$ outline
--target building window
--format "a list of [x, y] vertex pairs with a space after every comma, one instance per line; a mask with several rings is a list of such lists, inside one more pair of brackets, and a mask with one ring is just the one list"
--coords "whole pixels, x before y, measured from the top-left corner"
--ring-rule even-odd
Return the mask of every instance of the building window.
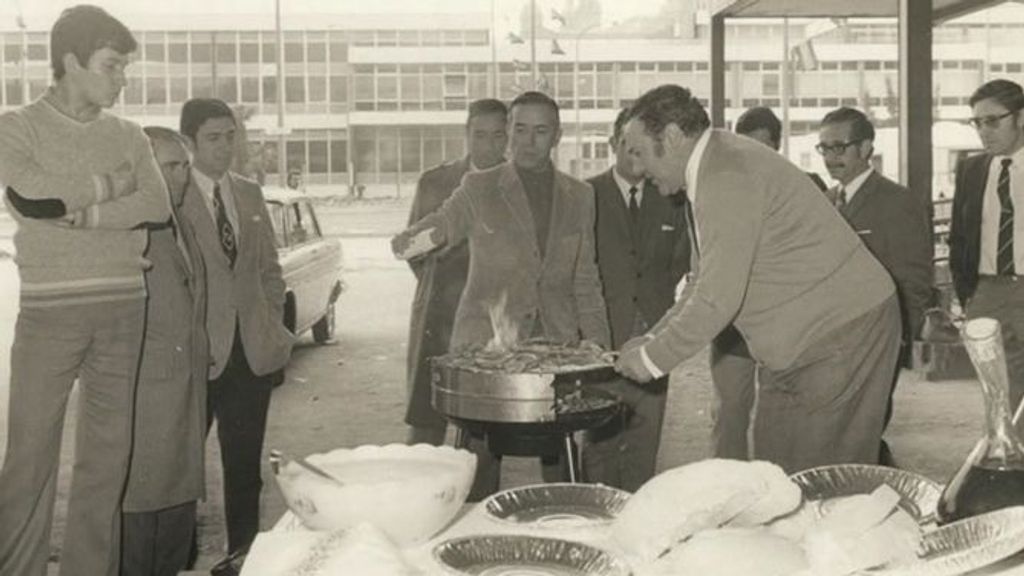
[[128, 78], [124, 91], [124, 102], [128, 105], [141, 105], [143, 97], [143, 82], [141, 77], [133, 76]]
[[166, 89], [166, 80], [162, 77], [149, 77], [146, 83], [146, 104], [150, 104], [159, 105], [166, 104], [167, 100]]
[[765, 96], [777, 96], [780, 92], [780, 80], [778, 75], [774, 74], [764, 74], [762, 77], [762, 94]]
[[236, 47], [231, 36], [223, 38], [219, 38], [216, 46], [217, 60], [218, 63], [235, 63], [237, 59], [236, 51]]
[[165, 57], [165, 48], [163, 43], [146, 43], [143, 48], [143, 61], [164, 63]]
[[271, 76], [262, 77], [263, 98], [263, 102], [267, 104], [273, 104], [277, 102], [277, 85], [276, 78]]
[[253, 103], [259, 102], [259, 81], [258, 77], [244, 76], [241, 79], [241, 97], [240, 99], [242, 102]]
[[348, 173], [347, 160], [347, 141], [343, 137], [332, 133], [330, 145], [330, 164], [332, 173]]
[[201, 42], [191, 44], [191, 61], [197, 63], [207, 63], [211, 61], [211, 45], [208, 40]]
[[48, 61], [48, 52], [46, 44], [39, 44], [33, 43], [28, 45], [27, 52], [28, 60], [33, 61]]
[[286, 142], [286, 165], [288, 170], [297, 169], [301, 171], [305, 166], [306, 155], [305, 152], [305, 144], [304, 140], [295, 141], [291, 140]]
[[184, 77], [171, 77], [170, 82], [170, 97], [172, 103], [182, 103], [188, 100], [188, 80]]
[[169, 59], [171, 63], [183, 64], [188, 62], [188, 53], [187, 44], [175, 42], [170, 44], [169, 45]]
[[326, 78], [319, 76], [308, 76], [308, 98], [309, 102], [314, 102], [321, 103], [326, 102], [327, 98]]
[[305, 91], [304, 78], [301, 76], [289, 76], [285, 78], [285, 84], [286, 102], [291, 103], [301, 103], [305, 102]]
[[347, 62], [348, 44], [341, 42], [331, 42], [330, 47], [330, 58], [332, 63], [342, 63]]
[[301, 42], [285, 42], [285, 62], [292, 63], [300, 63], [304, 61], [303, 50], [303, 46]]
[[194, 77], [192, 79], [192, 97], [213, 97], [213, 87], [212, 80], [209, 76]]
[[254, 42], [245, 42], [240, 44], [240, 61], [243, 63], [259, 63], [259, 53], [260, 51], [259, 44]]
[[221, 99], [228, 103], [234, 103], [238, 101], [238, 96], [236, 80], [236, 76], [220, 76], [217, 80], [217, 92], [216, 97]]
[[330, 102], [339, 104], [343, 103], [347, 103], [348, 99], [347, 84], [347, 77], [343, 76], [332, 76], [330, 79]]
[[308, 144], [308, 150], [309, 158], [307, 170], [309, 173], [320, 174], [328, 172], [328, 144], [326, 140], [317, 139], [315, 140], [311, 138]]
[[265, 41], [262, 44], [262, 62], [267, 63], [276, 63], [277, 51], [276, 43], [272, 41]]
[[22, 83], [19, 79], [7, 79], [5, 82], [6, 93], [5, 104], [8, 106], [15, 106], [22, 105], [24, 101]]
[[326, 43], [322, 42], [310, 42], [307, 46], [307, 58], [309, 62], [319, 63], [326, 62], [327, 58], [326, 49], [327, 51]]

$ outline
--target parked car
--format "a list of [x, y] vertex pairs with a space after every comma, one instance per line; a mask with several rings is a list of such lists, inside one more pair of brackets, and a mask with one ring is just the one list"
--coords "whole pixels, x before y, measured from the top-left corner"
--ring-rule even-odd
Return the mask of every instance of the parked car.
[[298, 336], [311, 329], [313, 338], [318, 343], [326, 342], [334, 337], [336, 321], [335, 303], [346, 286], [341, 278], [343, 258], [341, 243], [337, 238], [325, 238], [310, 198], [300, 192], [274, 187], [264, 187], [263, 192], [273, 228], [286, 288], [284, 322], [287, 328]]

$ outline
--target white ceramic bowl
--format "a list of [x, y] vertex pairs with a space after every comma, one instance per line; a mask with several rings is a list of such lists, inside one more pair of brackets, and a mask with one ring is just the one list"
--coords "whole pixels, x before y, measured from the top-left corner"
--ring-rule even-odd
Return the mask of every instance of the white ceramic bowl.
[[366, 445], [351, 449], [339, 449], [323, 454], [311, 454], [306, 460], [337, 478], [342, 484], [320, 477], [291, 460], [278, 465], [275, 478], [289, 508], [309, 528], [315, 530], [336, 530], [350, 528], [365, 521], [379, 528], [397, 545], [406, 546], [425, 541], [438, 532], [454, 518], [467, 497], [475, 471], [476, 457], [468, 451], [445, 446], [391, 444], [384, 446]]

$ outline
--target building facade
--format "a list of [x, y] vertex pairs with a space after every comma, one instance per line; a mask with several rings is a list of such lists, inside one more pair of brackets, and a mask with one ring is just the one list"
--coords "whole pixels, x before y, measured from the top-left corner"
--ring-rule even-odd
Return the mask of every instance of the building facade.
[[[235, 106], [247, 124], [253, 168], [276, 180], [278, 154], [285, 154], [287, 169], [300, 169], [310, 190], [341, 194], [360, 184], [375, 194], [411, 194], [414, 181], [424, 169], [465, 154], [464, 123], [468, 102], [493, 95], [506, 100], [535, 85], [555, 97], [562, 108], [563, 141], [556, 153], [562, 169], [587, 177], [611, 163], [607, 136], [616, 113], [645, 91], [664, 82], [685, 85], [700, 97], [710, 94], [707, 15], [691, 13], [678, 25], [640, 32], [622, 27], [538, 32], [536, 71], [532, 70], [529, 43], [493, 33], [491, 13], [473, 14], [385, 15], [290, 15], [284, 19], [280, 46], [271, 15], [212, 15], [203, 18], [125, 17], [140, 41], [117, 112], [143, 123], [175, 127], [182, 103], [193, 96], [217, 96]], [[853, 20], [824, 27], [812, 20], [789, 21], [788, 32], [781, 20], [730, 20], [727, 30], [727, 118], [730, 122], [750, 106], [770, 106], [782, 116], [783, 99], [789, 99], [790, 158], [807, 169], [822, 169], [813, 148], [818, 120], [829, 110], [842, 104], [866, 109], [885, 132], [896, 120], [898, 54], [895, 21]], [[1018, 38], [1024, 31], [1024, 6], [1005, 5], [945, 24], [934, 32], [934, 86], [937, 121], [959, 122], [969, 116], [968, 97], [986, 79], [1004, 77], [1024, 83], [1024, 55]], [[0, 30], [0, 110], [19, 106], [43, 93], [50, 82], [48, 31], [28, 28]], [[949, 188], [951, 154], [974, 147], [972, 132], [951, 128], [952, 141], [936, 154], [937, 189]], [[887, 173], [897, 170], [896, 148], [884, 143], [892, 137], [881, 135], [878, 162]], [[278, 150], [278, 134], [284, 132], [284, 150]], [[278, 51], [283, 49], [281, 74], [278, 70]]]

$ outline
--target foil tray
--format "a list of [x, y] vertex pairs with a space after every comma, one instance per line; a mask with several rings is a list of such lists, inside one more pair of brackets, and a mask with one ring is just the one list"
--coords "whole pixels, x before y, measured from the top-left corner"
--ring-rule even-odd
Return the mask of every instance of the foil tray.
[[549, 483], [512, 488], [495, 494], [484, 501], [484, 509], [487, 516], [493, 520], [518, 526], [530, 525], [540, 527], [569, 528], [607, 525], [616, 517], [630, 497], [630, 493], [619, 489], [597, 484]]
[[887, 484], [901, 495], [900, 506], [921, 524], [934, 523], [936, 507], [942, 491], [938, 484], [923, 476], [909, 471], [874, 465], [852, 464], [842, 464], [818, 467], [802, 471], [792, 475], [790, 479], [801, 487], [805, 500], [823, 500], [837, 497], [869, 493], [882, 484]]
[[437, 545], [433, 552], [435, 559], [451, 574], [475, 576], [631, 576], [631, 571], [624, 561], [602, 550], [580, 543], [560, 539], [515, 535], [479, 535], [448, 540]]
[[893, 568], [864, 571], [865, 576], [954, 576], [984, 567], [1004, 559], [1024, 548], [1024, 506], [1014, 506], [961, 520], [925, 533], [920, 554], [922, 562]]

